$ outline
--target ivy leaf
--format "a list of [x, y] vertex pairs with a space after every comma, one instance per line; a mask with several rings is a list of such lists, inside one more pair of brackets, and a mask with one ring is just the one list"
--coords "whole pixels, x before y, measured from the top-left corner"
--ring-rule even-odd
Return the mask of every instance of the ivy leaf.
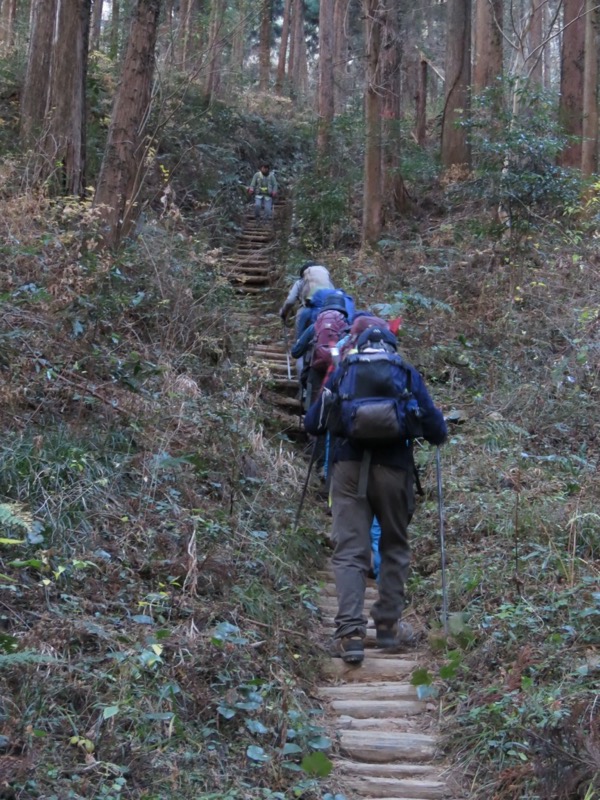
[[301, 762], [301, 768], [310, 776], [322, 778], [328, 777], [332, 771], [333, 767], [332, 763], [321, 751], [316, 751], [305, 756]]
[[252, 745], [247, 748], [246, 753], [248, 758], [254, 761], [261, 762], [265, 762], [270, 760], [270, 757], [265, 751], [262, 747], [256, 745]]
[[246, 727], [251, 733], [258, 734], [265, 734], [269, 732], [269, 728], [267, 728], [264, 724], [257, 720], [247, 719], [245, 722]]
[[302, 747], [292, 742], [287, 742], [284, 746], [282, 750], [282, 755], [290, 755], [302, 753], [303, 749]]
[[433, 681], [432, 676], [426, 668], [419, 668], [414, 671], [411, 678], [410, 683], [414, 686], [431, 685]]

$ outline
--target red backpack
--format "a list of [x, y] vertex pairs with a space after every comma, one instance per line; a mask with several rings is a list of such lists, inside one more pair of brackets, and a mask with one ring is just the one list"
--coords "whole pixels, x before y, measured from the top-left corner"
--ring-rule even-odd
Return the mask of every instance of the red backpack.
[[311, 367], [319, 372], [326, 373], [332, 362], [331, 350], [348, 331], [349, 326], [345, 315], [338, 310], [328, 309], [320, 312], [314, 324], [313, 352], [311, 362]]

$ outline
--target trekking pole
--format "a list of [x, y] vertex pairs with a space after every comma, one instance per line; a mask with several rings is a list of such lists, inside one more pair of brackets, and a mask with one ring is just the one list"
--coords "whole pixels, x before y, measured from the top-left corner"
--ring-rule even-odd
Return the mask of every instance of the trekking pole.
[[287, 370], [288, 376], [288, 380], [292, 380], [290, 357], [289, 348], [289, 344], [287, 330], [284, 319], [282, 321], [284, 342], [286, 354]]
[[318, 443], [318, 439], [316, 436], [315, 439], [307, 472], [303, 488], [294, 523], [294, 531], [297, 530], [298, 525], [306, 494], [310, 476], [313, 466], [316, 460]]
[[446, 576], [445, 542], [444, 533], [444, 514], [442, 488], [441, 457], [440, 447], [436, 446], [436, 453], [437, 491], [438, 496], [439, 526], [441, 561], [442, 587], [442, 621], [444, 633], [448, 635], [448, 602]]

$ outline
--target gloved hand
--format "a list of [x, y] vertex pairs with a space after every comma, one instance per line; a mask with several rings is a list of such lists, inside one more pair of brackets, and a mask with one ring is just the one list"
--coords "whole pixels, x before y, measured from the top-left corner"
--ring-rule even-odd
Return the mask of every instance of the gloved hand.
[[277, 195], [277, 192], [276, 191], [272, 191], [274, 192], [271, 192], [271, 195], [274, 199]]
[[254, 192], [254, 189], [252, 187], [248, 187], [248, 192], [251, 196]]
[[288, 314], [288, 310], [285, 305], [280, 308], [280, 309], [278, 313], [281, 318], [285, 323]]

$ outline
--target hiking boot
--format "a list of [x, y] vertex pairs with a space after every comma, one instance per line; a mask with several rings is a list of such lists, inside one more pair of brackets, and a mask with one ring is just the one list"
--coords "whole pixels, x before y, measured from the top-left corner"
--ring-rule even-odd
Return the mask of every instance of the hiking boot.
[[417, 638], [413, 629], [407, 622], [401, 622], [397, 623], [376, 623], [376, 646], [383, 649], [394, 648], [402, 646], [414, 646]]
[[346, 663], [351, 663], [358, 664], [362, 662], [364, 658], [364, 648], [363, 637], [355, 634], [348, 636], [334, 639], [331, 655], [334, 657], [339, 657]]
[[379, 648], [389, 648], [397, 646], [398, 642], [398, 627], [397, 623], [376, 623], [376, 646]]

